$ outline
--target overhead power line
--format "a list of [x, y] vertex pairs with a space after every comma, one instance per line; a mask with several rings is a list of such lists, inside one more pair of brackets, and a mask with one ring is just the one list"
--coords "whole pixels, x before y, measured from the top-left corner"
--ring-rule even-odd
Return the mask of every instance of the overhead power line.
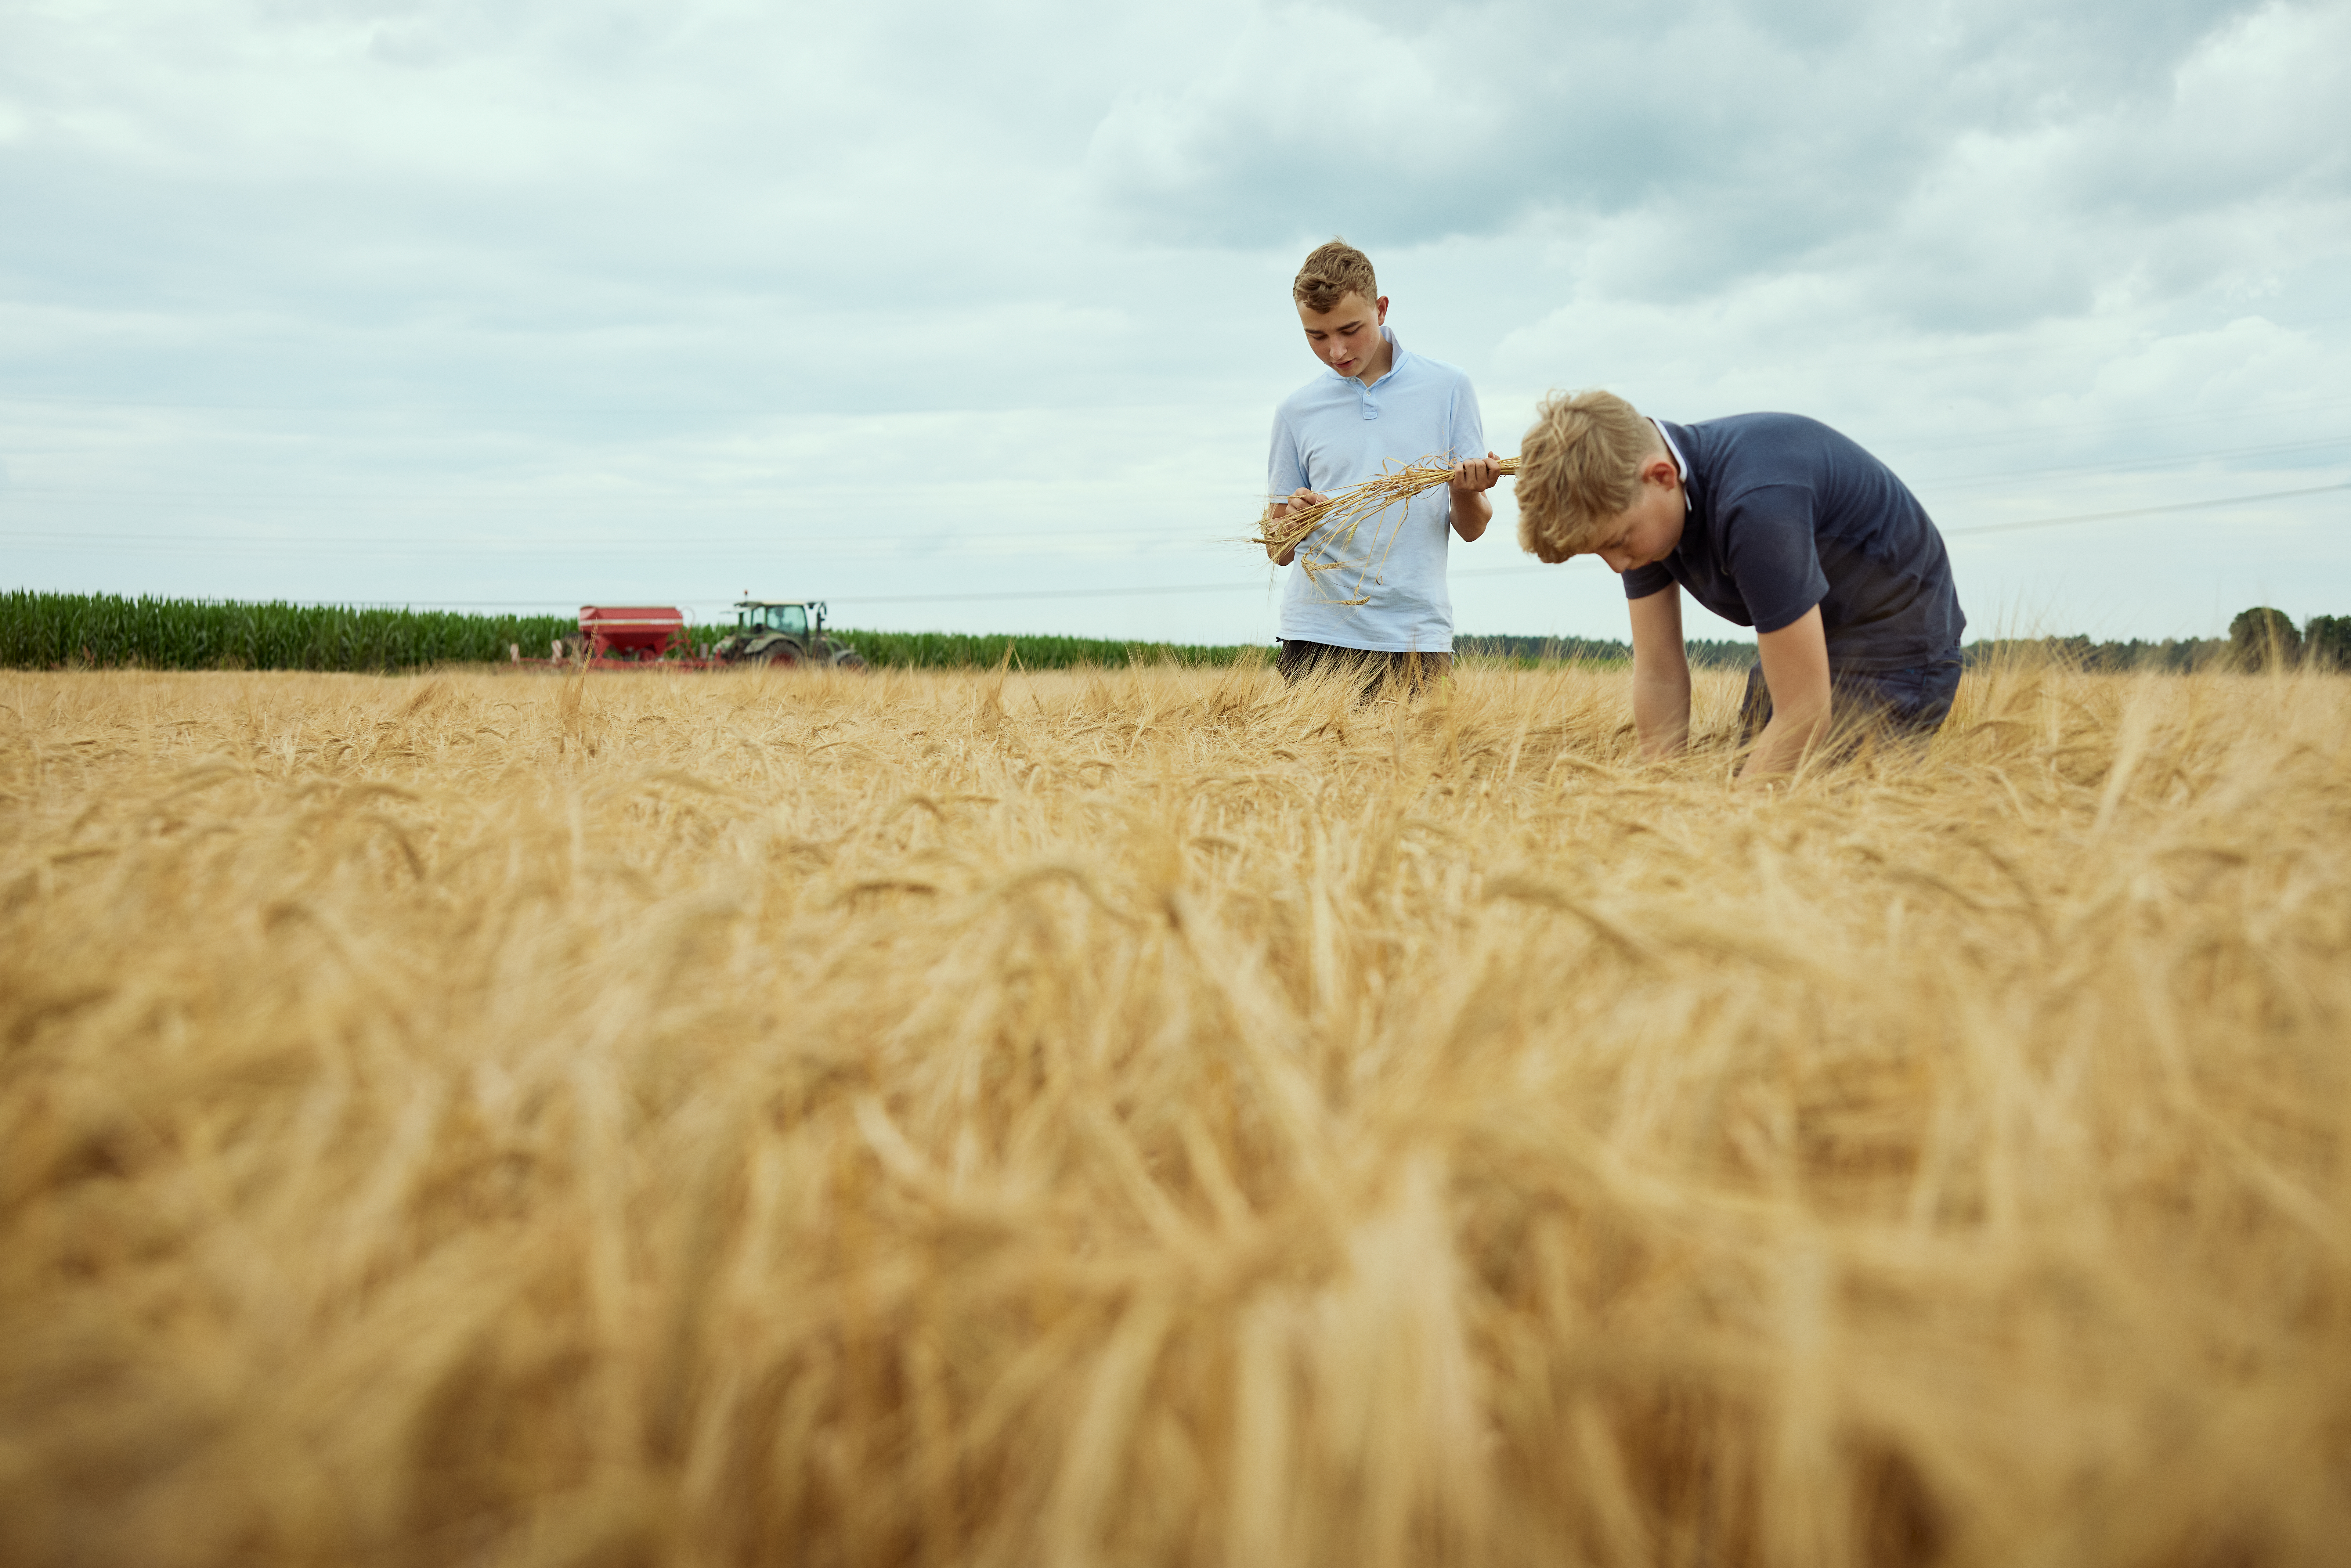
[[[1941, 531], [1953, 536], [2004, 532], [2241, 505], [2351, 490], [2351, 482], [2308, 488], [2223, 497], [2189, 503], [2069, 516]], [[1197, 584], [936, 595], [835, 595], [844, 602], [936, 602], [1020, 599], [1056, 599], [1191, 593], [1262, 589], [1270, 585], [1263, 583]], [[1451, 579], [1531, 575], [1536, 569], [1529, 566], [1450, 571]]]
[[2116, 519], [2208, 509], [2351, 490], [2351, 482], [2306, 488], [2238, 496], [2168, 505], [2050, 517], [2009, 523], [1941, 529], [1949, 537], [1985, 535]]
[[2205, 462], [2327, 450], [2351, 444], [2351, 435], [2336, 435], [2320, 439], [2179, 455], [2118, 463], [2055, 465], [2038, 467], [2003, 470], [1911, 483], [1913, 490], [1937, 492], [1999, 485], [2016, 478], [2069, 475], [2143, 473], [2192, 466]]

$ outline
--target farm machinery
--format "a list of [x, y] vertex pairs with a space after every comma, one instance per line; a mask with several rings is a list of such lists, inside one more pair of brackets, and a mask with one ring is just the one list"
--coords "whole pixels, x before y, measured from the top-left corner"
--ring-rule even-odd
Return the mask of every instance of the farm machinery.
[[766, 601], [747, 599], [737, 602], [737, 628], [714, 646], [714, 658], [724, 664], [827, 665], [842, 669], [864, 669], [866, 661], [852, 646], [827, 634], [824, 624], [827, 607], [823, 601]]
[[665, 669], [713, 669], [721, 667], [803, 665], [862, 670], [866, 663], [854, 648], [825, 632], [826, 604], [813, 601], [770, 601], [747, 598], [736, 603], [737, 625], [705, 655], [695, 653], [684, 612], [671, 606], [588, 605], [580, 609], [580, 636], [568, 651], [559, 643], [557, 659], [568, 653], [590, 669], [641, 668], [657, 664]]

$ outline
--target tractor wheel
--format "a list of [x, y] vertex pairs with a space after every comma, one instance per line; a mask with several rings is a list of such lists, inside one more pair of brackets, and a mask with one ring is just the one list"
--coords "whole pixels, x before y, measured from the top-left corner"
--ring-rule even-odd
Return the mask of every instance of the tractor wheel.
[[796, 665], [800, 662], [796, 650], [787, 644], [779, 645], [755, 656], [753, 662], [762, 667], [789, 667]]
[[842, 649], [833, 653], [831, 664], [834, 669], [854, 671], [866, 669], [867, 665], [862, 656], [852, 649]]

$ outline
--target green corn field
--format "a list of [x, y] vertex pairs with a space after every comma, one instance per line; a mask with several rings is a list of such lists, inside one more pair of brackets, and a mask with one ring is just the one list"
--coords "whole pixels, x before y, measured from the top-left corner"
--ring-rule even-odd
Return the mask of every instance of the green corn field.
[[19, 591], [0, 594], [0, 666], [37, 669], [81, 665], [162, 669], [282, 669], [334, 672], [382, 672], [445, 664], [506, 661], [515, 644], [528, 655], [547, 656], [553, 638], [577, 635], [576, 616], [489, 616], [441, 612]]

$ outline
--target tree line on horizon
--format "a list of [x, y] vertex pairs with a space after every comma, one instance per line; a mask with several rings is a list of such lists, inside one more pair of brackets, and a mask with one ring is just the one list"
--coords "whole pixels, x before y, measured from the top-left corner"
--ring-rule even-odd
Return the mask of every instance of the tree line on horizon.
[[[442, 664], [507, 663], [512, 653], [544, 658], [556, 642], [578, 639], [575, 615], [483, 615], [450, 612], [16, 591], [0, 592], [0, 668], [136, 667], [170, 670], [269, 669], [378, 673]], [[2082, 635], [1980, 640], [1962, 650], [1970, 664], [2016, 655], [2047, 658], [2092, 671], [2315, 668], [2351, 671], [2351, 616], [2313, 615], [2299, 626], [2280, 610], [2262, 605], [2238, 613], [2224, 638], [2102, 641]], [[874, 668], [966, 668], [1007, 663], [1029, 670], [1170, 662], [1218, 665], [1267, 655], [1259, 644], [1179, 644], [1040, 634], [844, 631], [841, 632]], [[1532, 664], [1628, 662], [1630, 646], [1619, 639], [1464, 634], [1454, 639], [1458, 655]], [[1686, 644], [1693, 666], [1742, 669], [1756, 658], [1752, 642], [1694, 639]], [[688, 628], [696, 648], [707, 647], [730, 628], [716, 623]]]
[[2032, 639], [1987, 639], [1968, 645], [1964, 652], [1970, 664], [2017, 653], [2053, 657], [2085, 670], [2124, 673], [2146, 670], [2184, 673], [2215, 667], [2253, 672], [2308, 665], [2327, 670], [2351, 670], [2351, 616], [2313, 615], [2299, 629], [2288, 614], [2273, 607], [2258, 606], [2238, 612], [2224, 637], [2101, 642], [2081, 635]]

